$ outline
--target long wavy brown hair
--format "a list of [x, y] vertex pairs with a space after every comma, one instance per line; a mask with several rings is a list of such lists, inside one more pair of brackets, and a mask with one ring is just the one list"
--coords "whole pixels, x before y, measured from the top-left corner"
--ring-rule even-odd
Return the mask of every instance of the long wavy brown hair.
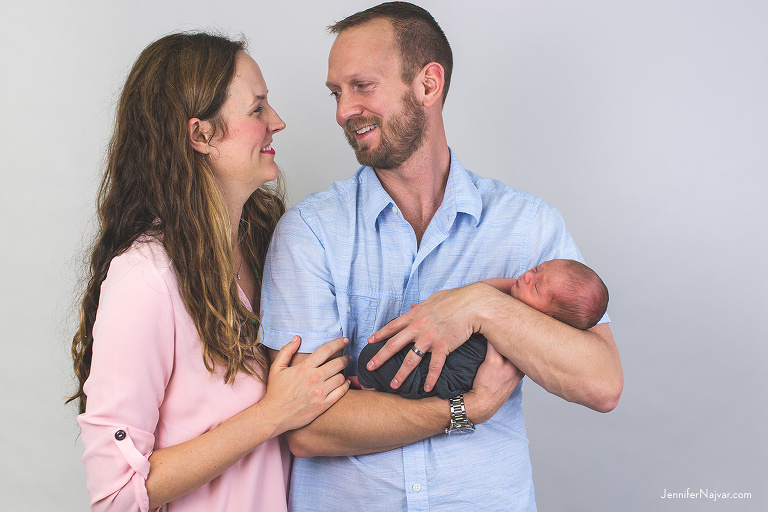
[[[233, 244], [227, 209], [206, 158], [192, 149], [188, 129], [188, 120], [195, 117], [209, 122], [226, 137], [226, 123], [219, 115], [234, 74], [237, 53], [246, 49], [244, 42], [204, 33], [178, 33], [166, 36], [151, 44], [141, 53], [130, 72], [118, 104], [114, 133], [109, 146], [105, 173], [98, 192], [97, 209], [99, 228], [90, 259], [89, 278], [80, 309], [80, 324], [72, 344], [72, 355], [80, 389], [66, 401], [79, 400], [80, 413], [84, 412], [86, 401], [83, 386], [90, 373], [93, 341], [92, 331], [98, 308], [101, 284], [105, 280], [111, 260], [125, 251], [143, 234], [161, 242], [174, 266], [181, 296], [202, 340], [202, 355], [205, 366], [212, 373], [221, 369], [225, 382], [231, 383], [240, 370], [261, 379], [259, 369], [268, 365], [264, 351], [258, 342], [259, 318], [245, 307], [239, 297], [233, 265]], [[282, 187], [279, 181], [275, 185], [258, 188], [245, 204], [239, 226], [239, 236], [246, 263], [251, 265], [257, 277], [261, 276], [268, 245], [276, 223], [285, 210]]]

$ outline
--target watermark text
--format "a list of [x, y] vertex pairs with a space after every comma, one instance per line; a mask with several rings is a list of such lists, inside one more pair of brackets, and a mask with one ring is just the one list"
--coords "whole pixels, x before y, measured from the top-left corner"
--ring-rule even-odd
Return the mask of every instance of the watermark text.
[[749, 492], [723, 492], [707, 489], [692, 490], [688, 488], [683, 492], [671, 492], [665, 489], [661, 495], [661, 499], [703, 499], [712, 501], [734, 499], [751, 499], [753, 495]]

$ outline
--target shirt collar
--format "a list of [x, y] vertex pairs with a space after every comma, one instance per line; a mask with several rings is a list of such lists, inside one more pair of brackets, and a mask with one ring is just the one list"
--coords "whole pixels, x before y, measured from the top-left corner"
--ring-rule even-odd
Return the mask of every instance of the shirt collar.
[[474, 217], [476, 227], [479, 222], [482, 214], [482, 199], [470, 172], [463, 167], [452, 150], [451, 157], [450, 169], [443, 201], [435, 216], [442, 216], [443, 225], [447, 231], [458, 213], [464, 213]]
[[[482, 200], [481, 195], [471, 177], [471, 173], [464, 168], [451, 149], [450, 169], [443, 201], [435, 215], [443, 227], [447, 231], [458, 213], [465, 213], [473, 217], [475, 221], [474, 225], [478, 225], [482, 212]], [[383, 188], [373, 168], [366, 166], [359, 169], [358, 174], [358, 180], [360, 184], [364, 221], [369, 227], [374, 227], [379, 216], [384, 209], [395, 204], [391, 197]]]
[[379, 216], [384, 209], [394, 204], [394, 202], [381, 184], [372, 167], [364, 166], [358, 172], [358, 178], [361, 193], [359, 199], [361, 202], [364, 221], [367, 226], [375, 229], [375, 224]]

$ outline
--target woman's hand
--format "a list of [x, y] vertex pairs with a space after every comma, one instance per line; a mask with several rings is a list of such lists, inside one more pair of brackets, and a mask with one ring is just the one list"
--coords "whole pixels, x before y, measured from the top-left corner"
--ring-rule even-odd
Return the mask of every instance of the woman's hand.
[[154, 451], [149, 459], [151, 467], [146, 483], [151, 511], [180, 497], [212, 480], [262, 443], [286, 431], [306, 425], [326, 410], [347, 392], [349, 384], [340, 373], [349, 362], [350, 356], [332, 357], [348, 344], [348, 340], [340, 338], [324, 345], [295, 366], [287, 366], [301, 343], [297, 336], [276, 355], [269, 373], [266, 392], [261, 400], [209, 431], [186, 442]]
[[327, 343], [316, 350], [300, 363], [289, 366], [291, 359], [300, 346], [301, 340], [299, 336], [295, 337], [279, 351], [271, 366], [268, 378], [266, 394], [259, 403], [264, 412], [265, 421], [275, 422], [278, 433], [299, 428], [311, 422], [342, 397], [351, 386], [341, 372], [349, 363], [351, 359], [349, 355], [333, 356], [341, 351], [350, 341], [345, 338], [339, 338]]

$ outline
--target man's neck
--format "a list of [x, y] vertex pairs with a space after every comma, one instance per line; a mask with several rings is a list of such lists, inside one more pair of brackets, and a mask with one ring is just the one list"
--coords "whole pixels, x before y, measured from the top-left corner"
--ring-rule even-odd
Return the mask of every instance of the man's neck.
[[393, 200], [413, 229], [419, 244], [432, 218], [442, 202], [450, 168], [450, 152], [445, 141], [440, 144], [430, 144], [426, 143], [398, 168], [387, 170], [375, 170], [378, 177], [383, 187]]

